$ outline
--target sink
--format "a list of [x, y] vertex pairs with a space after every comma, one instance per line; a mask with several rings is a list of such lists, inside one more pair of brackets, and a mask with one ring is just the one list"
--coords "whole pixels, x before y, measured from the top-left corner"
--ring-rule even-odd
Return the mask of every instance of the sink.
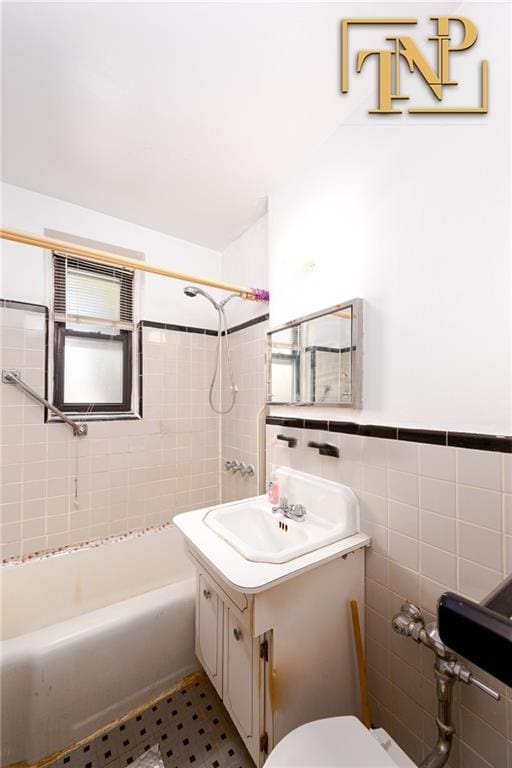
[[272, 506], [265, 495], [255, 498], [223, 505], [208, 511], [203, 519], [203, 523], [229, 544], [247, 560], [266, 563], [283, 563], [352, 535], [358, 531], [359, 514], [357, 499], [351, 489], [344, 485], [286, 468], [281, 468], [275, 472], [281, 489], [281, 495], [286, 497], [290, 503], [303, 504], [307, 510], [306, 518], [300, 522], [286, 518], [281, 512], [273, 513]]

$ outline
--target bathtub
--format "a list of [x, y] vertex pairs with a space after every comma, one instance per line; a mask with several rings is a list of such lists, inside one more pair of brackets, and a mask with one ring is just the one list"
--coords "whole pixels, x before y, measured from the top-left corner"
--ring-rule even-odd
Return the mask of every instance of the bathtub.
[[0, 571], [2, 603], [2, 631], [0, 664], [1, 684], [1, 766], [21, 762], [32, 764], [89, 736], [136, 708], [163, 694], [178, 681], [199, 668], [194, 655], [194, 572], [184, 553], [181, 535], [175, 527], [169, 526], [92, 546], [87, 546], [19, 563], [3, 565]]

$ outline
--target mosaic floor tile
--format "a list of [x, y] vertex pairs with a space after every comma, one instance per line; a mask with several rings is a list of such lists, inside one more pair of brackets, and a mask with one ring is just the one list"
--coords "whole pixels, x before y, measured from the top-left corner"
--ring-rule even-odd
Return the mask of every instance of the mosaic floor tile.
[[254, 768], [254, 764], [216, 692], [205, 677], [200, 681], [162, 700], [138, 715], [88, 744], [73, 751], [51, 764], [48, 768], [128, 768], [147, 752], [158, 745], [165, 768]]

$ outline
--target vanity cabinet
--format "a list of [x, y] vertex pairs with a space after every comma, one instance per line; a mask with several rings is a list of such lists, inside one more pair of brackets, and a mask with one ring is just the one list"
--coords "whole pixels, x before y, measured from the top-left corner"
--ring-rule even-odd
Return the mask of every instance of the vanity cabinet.
[[201, 563], [196, 562], [196, 633], [195, 648], [197, 657], [221, 698], [255, 763], [260, 765], [260, 736], [264, 731], [263, 709], [260, 705], [260, 683], [265, 683], [260, 677], [265, 674], [265, 659], [260, 656], [260, 647], [266, 638], [255, 637], [252, 630], [250, 607], [253, 601], [245, 595], [233, 593], [226, 584], [222, 586], [206, 570]]
[[203, 573], [199, 572], [197, 577], [196, 602], [195, 645], [195, 651], [216, 690], [221, 698], [223, 694], [222, 680], [223, 650], [223, 603], [213, 580]]
[[268, 754], [285, 735], [303, 723], [320, 718], [360, 712], [356, 665], [353, 645], [349, 601], [354, 598], [364, 605], [364, 548], [360, 548], [257, 592], [249, 593], [236, 590], [193, 546], [187, 543], [188, 553], [196, 567], [197, 590], [196, 611], [196, 655], [222, 700], [256, 765], [262, 767]]
[[253, 757], [256, 761], [259, 753], [259, 743], [261, 716], [259, 705], [260, 648], [262, 639], [252, 637], [248, 626], [242, 624], [236, 614], [228, 605], [224, 605], [224, 636], [223, 674], [224, 688], [223, 701], [230, 715]]

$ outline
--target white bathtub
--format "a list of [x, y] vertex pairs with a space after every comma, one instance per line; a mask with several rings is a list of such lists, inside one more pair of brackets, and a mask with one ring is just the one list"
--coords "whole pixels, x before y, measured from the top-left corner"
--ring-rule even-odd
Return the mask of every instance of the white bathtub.
[[198, 667], [194, 654], [194, 580], [192, 568], [184, 554], [181, 535], [173, 526], [117, 541], [3, 567], [0, 571], [2, 602], [1, 683], [1, 766], [23, 761], [31, 764], [84, 738], [160, 694]]

